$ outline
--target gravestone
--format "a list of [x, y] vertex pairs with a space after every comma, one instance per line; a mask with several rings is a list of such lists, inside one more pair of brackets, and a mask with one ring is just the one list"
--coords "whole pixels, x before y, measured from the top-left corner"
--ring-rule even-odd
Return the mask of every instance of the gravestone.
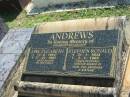
[[89, 8], [93, 7], [95, 8], [100, 7], [104, 8], [102, 7], [110, 7], [118, 5], [122, 5], [126, 4], [124, 5], [130, 4], [130, 0], [46, 0], [48, 1], [44, 0], [31, 0], [31, 2], [29, 2], [29, 3], [26, 8], [25, 8], [28, 14], [31, 15], [48, 12], [51, 11], [51, 12], [54, 11], [72, 10], [78, 9], [79, 11], [79, 8]]
[[98, 31], [85, 31], [56, 33], [47, 33], [37, 34], [34, 32], [36, 34], [32, 34], [32, 36], [30, 42], [30, 51], [28, 57], [26, 72], [26, 73], [33, 74], [53, 75], [56, 76], [66, 76], [85, 77], [90, 77], [99, 78], [97, 77], [106, 78], [115, 78], [116, 64], [116, 58], [118, 55], [118, 51], [120, 43], [119, 39], [122, 39], [118, 36], [122, 34], [123, 33], [117, 30], [100, 30]]
[[[79, 88], [74, 85], [77, 85], [82, 88], [81, 84], [88, 87], [82, 87], [89, 90], [82, 95], [88, 95], [88, 97], [99, 97], [114, 97], [114, 92], [118, 93], [119, 91], [122, 79], [122, 75], [124, 71], [122, 69], [124, 65], [122, 58], [122, 54], [126, 55], [127, 51], [127, 45], [125, 39], [124, 30], [124, 23], [125, 19], [122, 17], [115, 18], [111, 18], [95, 19], [91, 19], [75, 20], [54, 22], [48, 23], [44, 23], [36, 27], [32, 35], [29, 43], [27, 49], [25, 66], [21, 81], [18, 87], [19, 88], [20, 95], [24, 94], [28, 94], [29, 92], [34, 93], [29, 89], [34, 88], [37, 94], [42, 93], [37, 91], [44, 91], [45, 94], [51, 93], [48, 95], [55, 94], [55, 91], [58, 96], [68, 95], [64, 91], [68, 88], [68, 92], [72, 91], [74, 92], [76, 91], [82, 94]], [[46, 92], [46, 85], [50, 86], [51, 90]], [[64, 84], [58, 92], [56, 92], [60, 86], [56, 85]], [[90, 92], [93, 86], [94, 88], [95, 94]], [[78, 97], [72, 93], [69, 97]], [[106, 92], [104, 94], [99, 91], [103, 91], [104, 88]], [[66, 85], [72, 85], [73, 88], [70, 88]], [[112, 92], [107, 93], [110, 89]], [[101, 90], [100, 87], [105, 87]], [[40, 83], [44, 83], [41, 86]], [[63, 95], [62, 94], [60, 91], [62, 91]], [[44, 84], [49, 83], [51, 84]], [[116, 88], [116, 92], [115, 89], [113, 89]], [[97, 87], [97, 92], [96, 90]], [[82, 96], [85, 97], [87, 96]]]

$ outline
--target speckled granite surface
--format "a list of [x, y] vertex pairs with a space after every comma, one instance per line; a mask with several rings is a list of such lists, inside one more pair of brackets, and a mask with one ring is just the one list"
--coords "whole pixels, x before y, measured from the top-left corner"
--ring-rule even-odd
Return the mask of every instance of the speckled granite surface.
[[4, 83], [7, 80], [8, 76], [10, 73], [13, 67], [16, 63], [16, 61], [17, 61], [29, 40], [32, 32], [33, 30], [33, 28], [26, 28], [22, 29], [15, 29], [9, 30], [8, 34], [6, 35], [0, 43], [0, 94], [3, 90], [2, 91]]

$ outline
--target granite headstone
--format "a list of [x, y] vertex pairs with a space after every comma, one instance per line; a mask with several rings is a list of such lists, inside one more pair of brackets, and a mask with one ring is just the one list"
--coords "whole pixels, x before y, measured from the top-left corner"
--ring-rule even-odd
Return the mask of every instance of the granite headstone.
[[87, 76], [96, 77], [115, 77], [116, 58], [118, 54], [119, 43], [119, 39], [120, 39], [119, 35], [121, 35], [121, 32], [117, 30], [101, 30], [99, 31], [84, 31], [72, 32], [56, 33], [36, 34], [32, 34], [32, 36], [30, 42], [30, 50], [27, 65], [26, 72], [31, 73], [37, 73], [42, 74], [51, 75], [80, 76], [89, 77]]
[[126, 68], [126, 64], [128, 53], [128, 47], [125, 36], [125, 25], [126, 17], [106, 17], [104, 18], [85, 19], [73, 20], [64, 21], [50, 22], [46, 22], [41, 24], [36, 27], [31, 36], [29, 43], [26, 48], [25, 61], [25, 65], [22, 76], [21, 80], [15, 87], [18, 92], [18, 97], [25, 96], [34, 97], [35, 94], [38, 97], [42, 96], [49, 97], [57, 96], [62, 97], [101, 97], [118, 97], [121, 87], [125, 69]]
[[[113, 18], [112, 20], [108, 18], [107, 19], [103, 18], [101, 23], [101, 19], [97, 20], [91, 19], [85, 20], [87, 21], [81, 20], [78, 21], [82, 21], [79, 25], [77, 21], [73, 21], [57, 22], [48, 23], [50, 24], [50, 28], [45, 23], [43, 27], [41, 27], [41, 25], [37, 27], [36, 28], [31, 37], [28, 47], [28, 52], [26, 56], [26, 60], [24, 73], [23, 74], [22, 81], [46, 82], [53, 83], [75, 84], [79, 85], [102, 86], [113, 86], [116, 79], [116, 78], [121, 75], [117, 75], [122, 71], [118, 68], [121, 66], [121, 59], [122, 49], [124, 38], [124, 32], [118, 27], [116, 26], [120, 26]], [[73, 24], [71, 25], [67, 25], [71, 23]], [[85, 26], [81, 26], [81, 24], [83, 25]], [[54, 79], [56, 80], [51, 80]]]

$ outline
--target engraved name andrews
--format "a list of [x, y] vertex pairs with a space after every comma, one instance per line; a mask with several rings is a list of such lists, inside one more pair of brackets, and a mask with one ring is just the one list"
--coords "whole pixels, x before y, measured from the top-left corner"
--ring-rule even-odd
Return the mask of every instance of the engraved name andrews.
[[99, 31], [92, 31], [68, 32], [52, 33], [34, 34], [31, 36], [30, 45], [30, 50], [27, 63], [26, 72], [31, 73], [49, 74], [52, 75], [60, 75], [60, 74], [64, 75], [79, 76], [96, 76], [103, 77], [107, 76], [108, 77], [114, 77], [115, 75], [116, 61], [115, 62], [117, 55], [119, 38], [119, 34], [120, 34], [118, 30], [103, 30]]

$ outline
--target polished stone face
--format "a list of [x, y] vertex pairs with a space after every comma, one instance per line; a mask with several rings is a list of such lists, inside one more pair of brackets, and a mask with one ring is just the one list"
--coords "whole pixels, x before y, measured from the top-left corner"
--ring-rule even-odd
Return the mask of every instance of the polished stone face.
[[117, 57], [119, 37], [119, 31], [117, 30], [103, 30], [99, 31], [90, 31], [70, 32], [53, 33], [37, 34], [32, 34], [32, 36], [30, 42], [30, 50], [28, 54], [28, 58], [26, 70], [26, 73], [36, 74], [51, 75], [62, 75], [69, 76], [67, 75], [74, 76], [82, 76], [89, 77], [87, 76], [98, 77], [115, 77], [115, 67], [117, 64], [117, 60], [116, 59]]

